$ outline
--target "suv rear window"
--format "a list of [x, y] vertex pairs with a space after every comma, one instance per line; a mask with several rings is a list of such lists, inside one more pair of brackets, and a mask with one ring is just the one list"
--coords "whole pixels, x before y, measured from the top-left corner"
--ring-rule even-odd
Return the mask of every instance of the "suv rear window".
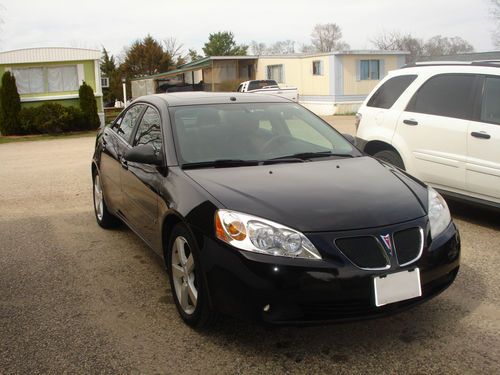
[[393, 106], [395, 102], [400, 96], [417, 77], [417, 75], [403, 75], [401, 76], [393, 77], [380, 86], [379, 88], [368, 101], [367, 106], [387, 109]]
[[476, 76], [472, 74], [443, 74], [431, 78], [423, 84], [410, 101], [406, 109], [407, 111], [463, 119], [471, 119], [473, 110], [474, 83]]

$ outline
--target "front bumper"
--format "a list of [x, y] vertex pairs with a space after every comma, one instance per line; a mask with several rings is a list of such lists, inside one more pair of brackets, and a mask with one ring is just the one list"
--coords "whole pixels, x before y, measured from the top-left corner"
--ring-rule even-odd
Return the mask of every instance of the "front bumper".
[[[449, 227], [435, 240], [431, 241], [427, 224], [425, 231], [426, 239], [421, 257], [415, 262], [404, 267], [394, 264], [387, 270], [364, 270], [355, 266], [342, 254], [328, 246], [335, 233], [314, 233], [306, 234], [322, 254], [323, 260], [312, 260], [277, 257], [237, 250], [219, 241], [205, 237], [203, 243], [201, 254], [204, 274], [207, 282], [211, 304], [217, 311], [242, 318], [277, 324], [288, 323], [321, 322], [338, 322], [378, 317], [400, 311], [427, 300], [438, 294], [449, 286], [457, 275], [460, 259], [460, 241], [459, 234], [454, 224], [450, 223]], [[374, 306], [373, 277], [415, 268], [420, 268], [422, 296], [380, 307]], [[382, 229], [382, 231], [396, 230], [407, 224]]]

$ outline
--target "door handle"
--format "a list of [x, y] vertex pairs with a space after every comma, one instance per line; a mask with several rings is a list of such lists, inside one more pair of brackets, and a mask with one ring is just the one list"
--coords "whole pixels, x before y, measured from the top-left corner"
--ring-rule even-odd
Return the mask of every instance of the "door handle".
[[404, 122], [402, 123], [413, 126], [418, 125], [418, 121], [417, 121], [413, 119], [406, 119], [402, 121]]
[[120, 161], [122, 168], [126, 169], [127, 171], [128, 169], [128, 163], [125, 159], [121, 158]]
[[491, 137], [490, 135], [485, 132], [471, 132], [471, 136], [482, 139], [490, 139]]

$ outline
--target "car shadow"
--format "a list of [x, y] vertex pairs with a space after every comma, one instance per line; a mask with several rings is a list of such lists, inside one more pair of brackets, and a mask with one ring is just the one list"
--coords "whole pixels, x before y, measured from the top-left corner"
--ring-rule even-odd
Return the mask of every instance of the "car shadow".
[[492, 229], [500, 230], [500, 210], [491, 209], [447, 198], [448, 205], [453, 218]]
[[[454, 284], [440, 295], [429, 301], [410, 310], [388, 317], [343, 324], [304, 326], [266, 326], [226, 317], [217, 323], [215, 327], [204, 333], [205, 338], [217, 345], [221, 345], [243, 356], [281, 356], [287, 360], [292, 360], [298, 363], [305, 359], [326, 359], [337, 362], [347, 362], [362, 352], [369, 355], [378, 356], [383, 352], [392, 352], [394, 348], [406, 345], [426, 345], [428, 341], [445, 336], [452, 336], [463, 330], [463, 320], [476, 310], [486, 296], [486, 287], [482, 276], [471, 267], [463, 265]], [[470, 280], [474, 280], [474, 294], [469, 290]]]

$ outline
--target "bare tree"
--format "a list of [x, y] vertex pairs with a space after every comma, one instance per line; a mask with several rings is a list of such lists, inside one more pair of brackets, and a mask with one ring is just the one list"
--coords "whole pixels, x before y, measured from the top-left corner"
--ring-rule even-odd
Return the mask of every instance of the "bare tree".
[[369, 40], [375, 47], [381, 50], [400, 51], [405, 51], [410, 52], [406, 59], [407, 64], [417, 61], [423, 54], [424, 48], [424, 44], [423, 40], [417, 38], [408, 33], [409, 34], [404, 34], [398, 31], [385, 31]]
[[186, 62], [186, 56], [184, 56], [184, 45], [178, 42], [176, 38], [172, 36], [162, 40], [162, 42], [164, 47], [164, 51], [171, 56], [172, 60], [176, 62], [176, 66], [181, 65]]
[[300, 47], [300, 52], [303, 53], [312, 53], [316, 52], [316, 48], [312, 45], [308, 44], [302, 44]]
[[267, 47], [265, 43], [255, 41], [251, 41], [250, 43], [250, 47], [252, 55], [262, 55], [266, 53]]
[[272, 55], [282, 55], [291, 54], [295, 53], [295, 42], [291, 40], [287, 40], [283, 41], [278, 41], [274, 43], [268, 48], [266, 49], [266, 53]]
[[311, 43], [315, 48], [317, 52], [330, 52], [340, 50], [344, 50], [349, 49], [349, 45], [341, 40], [342, 38], [342, 32], [340, 26], [334, 23], [330, 23], [326, 24], [316, 24], [311, 34]]
[[474, 47], [467, 41], [459, 36], [455, 36], [450, 38], [441, 36], [442, 35], [436, 35], [429, 39], [424, 45], [424, 55], [429, 56], [452, 55], [459, 53], [474, 52]]

